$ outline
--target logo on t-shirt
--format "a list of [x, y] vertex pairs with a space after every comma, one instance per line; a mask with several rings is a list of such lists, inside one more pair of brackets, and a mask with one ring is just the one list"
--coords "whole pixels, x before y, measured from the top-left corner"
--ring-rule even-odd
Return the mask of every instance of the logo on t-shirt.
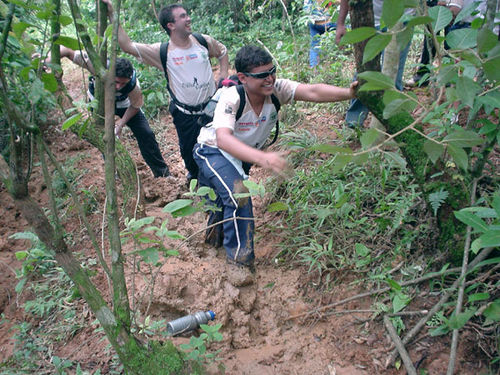
[[186, 56], [186, 61], [194, 60], [198, 58], [198, 55], [195, 53], [191, 54], [190, 54]]

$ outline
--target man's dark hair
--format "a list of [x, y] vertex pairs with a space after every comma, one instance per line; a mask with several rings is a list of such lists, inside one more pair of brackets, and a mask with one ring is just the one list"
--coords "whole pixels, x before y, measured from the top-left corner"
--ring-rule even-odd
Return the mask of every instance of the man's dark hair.
[[169, 35], [170, 35], [170, 31], [167, 26], [168, 23], [174, 23], [175, 21], [173, 14], [173, 11], [178, 8], [181, 8], [186, 9], [180, 4], [170, 4], [172, 5], [165, 6], [161, 8], [158, 18], [160, 24], [164, 29], [167, 33]]
[[117, 58], [116, 63], [116, 77], [125, 78], [132, 78], [134, 69], [130, 60], [123, 58]]
[[237, 72], [246, 73], [250, 72], [251, 69], [264, 65], [268, 64], [272, 62], [272, 56], [266, 51], [263, 48], [252, 45], [248, 45], [241, 48], [237, 53], [235, 59], [235, 67]]

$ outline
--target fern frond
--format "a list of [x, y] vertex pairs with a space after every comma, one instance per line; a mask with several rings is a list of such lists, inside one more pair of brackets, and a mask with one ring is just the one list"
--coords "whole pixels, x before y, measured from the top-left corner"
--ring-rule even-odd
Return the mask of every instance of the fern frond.
[[445, 201], [449, 194], [447, 191], [442, 188], [441, 189], [441, 190], [437, 192], [431, 193], [429, 196], [429, 201], [431, 206], [433, 210], [434, 216], [436, 216], [438, 210]]

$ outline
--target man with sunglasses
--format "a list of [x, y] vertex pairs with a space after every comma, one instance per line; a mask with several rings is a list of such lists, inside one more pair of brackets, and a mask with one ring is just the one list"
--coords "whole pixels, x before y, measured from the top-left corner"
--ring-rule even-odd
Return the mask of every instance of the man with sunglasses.
[[[342, 88], [325, 84], [304, 84], [284, 79], [277, 79], [271, 55], [260, 47], [252, 46], [245, 46], [238, 51], [234, 62], [238, 77], [245, 91], [245, 104], [240, 117], [236, 116], [240, 106], [240, 97], [236, 86], [228, 88], [222, 93], [215, 110], [213, 122], [202, 128], [193, 152], [194, 158], [199, 167], [199, 184], [213, 188], [218, 196], [214, 204], [222, 210], [224, 222], [217, 229], [223, 232], [223, 243], [229, 265], [227, 271], [231, 282], [236, 286], [243, 286], [253, 282], [252, 270], [255, 256], [253, 242], [254, 225], [251, 198], [238, 198], [234, 194], [247, 192], [242, 181], [247, 178], [251, 165], [255, 164], [281, 175], [287, 166], [286, 156], [287, 152], [264, 151], [265, 144], [278, 119], [278, 113], [271, 99], [273, 94], [277, 97], [281, 105], [288, 104], [296, 100], [315, 102], [331, 102], [352, 99], [357, 82], [352, 83], [350, 88]], [[215, 222], [210, 216], [209, 223]], [[215, 216], [217, 211], [210, 215]]]
[[[156, 67], [167, 74], [167, 85], [171, 99], [169, 108], [177, 133], [181, 155], [188, 171], [188, 181], [192, 178], [197, 178], [198, 168], [193, 159], [192, 151], [201, 127], [207, 122], [204, 115], [203, 109], [217, 89], [210, 61], [213, 56], [219, 60], [220, 68], [219, 78], [227, 78], [229, 64], [226, 47], [222, 43], [207, 35], [193, 35], [191, 27], [191, 19], [186, 10], [181, 4], [171, 4], [162, 8], [158, 16], [159, 22], [170, 38], [166, 49], [165, 64], [162, 64], [161, 49], [162, 43], [145, 44], [132, 41], [120, 25], [118, 32], [118, 40], [120, 47], [123, 51], [136, 57], [142, 63]], [[112, 23], [113, 17], [113, 10], [111, 0], [102, 0], [108, 6], [108, 17]], [[200, 40], [205, 42], [203, 46]]]

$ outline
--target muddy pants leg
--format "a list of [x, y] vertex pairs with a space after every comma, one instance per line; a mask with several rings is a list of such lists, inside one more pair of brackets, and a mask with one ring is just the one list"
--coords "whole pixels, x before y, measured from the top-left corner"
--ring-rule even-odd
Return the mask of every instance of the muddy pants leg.
[[223, 218], [228, 220], [223, 224], [224, 238], [223, 244], [225, 249], [228, 260], [245, 265], [249, 265], [253, 263], [254, 257], [253, 241], [254, 229], [254, 221], [245, 219], [253, 219], [253, 212], [251, 198], [239, 199], [234, 198], [234, 192], [242, 192], [243, 183], [242, 185], [243, 178], [234, 166], [220, 152], [217, 148], [197, 144], [194, 149], [194, 158], [198, 165], [200, 170], [200, 181], [213, 188], [217, 195], [217, 203], [222, 206], [223, 212]]

